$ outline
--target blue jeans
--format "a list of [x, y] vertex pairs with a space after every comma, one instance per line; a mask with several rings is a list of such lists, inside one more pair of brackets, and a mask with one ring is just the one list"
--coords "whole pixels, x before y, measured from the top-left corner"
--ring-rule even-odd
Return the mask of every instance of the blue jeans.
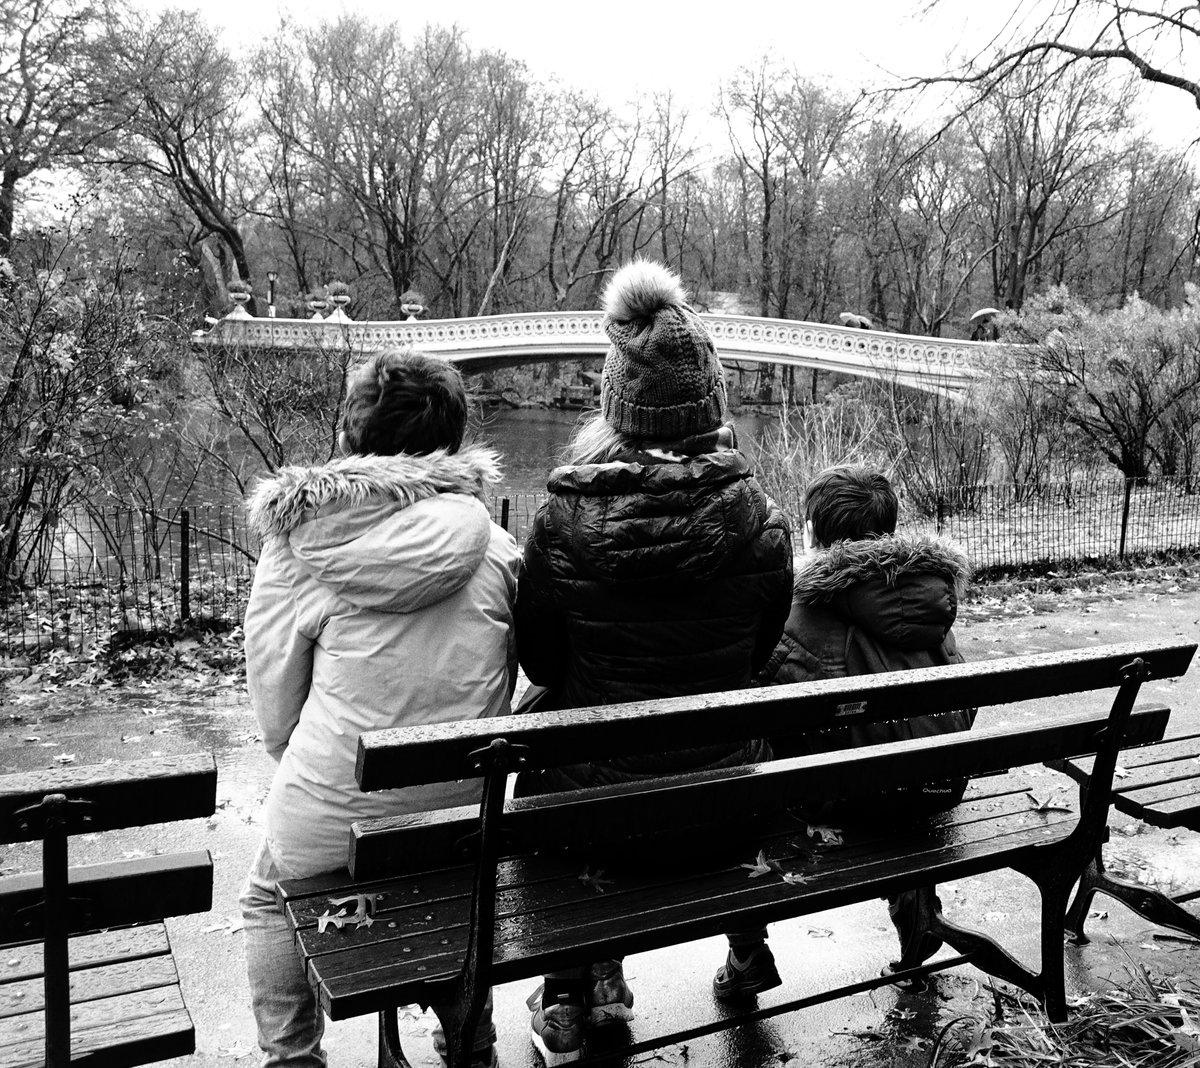
[[[258, 1043], [264, 1054], [260, 1068], [325, 1068], [328, 1059], [320, 1044], [326, 1024], [314, 990], [308, 980], [287, 923], [275, 900], [275, 883], [281, 878], [294, 877], [278, 868], [264, 840], [256, 854], [240, 896], [250, 993], [258, 1034]], [[476, 1032], [475, 1049], [483, 1051], [496, 1041], [496, 1033], [492, 1018], [492, 1000], [490, 991]], [[446, 1047], [440, 1023], [432, 1035], [437, 1053], [444, 1054]]]

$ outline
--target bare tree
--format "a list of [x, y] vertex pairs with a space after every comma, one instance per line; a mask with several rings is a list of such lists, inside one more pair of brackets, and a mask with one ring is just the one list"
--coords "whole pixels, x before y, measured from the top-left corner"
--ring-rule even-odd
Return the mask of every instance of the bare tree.
[[100, 111], [113, 98], [113, 83], [104, 74], [103, 54], [95, 42], [102, 25], [99, 9], [84, 0], [0, 0], [0, 143], [0, 256], [7, 256], [11, 248], [18, 183], [36, 171], [71, 160], [107, 128]]
[[200, 265], [202, 246], [211, 238], [216, 241], [216, 257], [222, 266], [215, 301], [223, 311], [228, 297], [220, 288], [232, 276], [250, 282], [252, 274], [241, 223], [246, 213], [250, 132], [243, 113], [249, 85], [239, 66], [196, 12], [167, 11], [152, 22], [114, 23], [105, 45], [114, 77], [123, 85], [124, 95], [118, 106], [122, 131], [100, 155], [104, 164], [149, 175], [171, 189], [195, 222], [188, 243]]
[[764, 59], [756, 68], [741, 70], [723, 91], [720, 108], [727, 127], [735, 159], [753, 186], [754, 233], [746, 239], [756, 245], [756, 280], [760, 315], [820, 314], [824, 288], [822, 255], [831, 247], [820, 239], [825, 179], [844, 140], [862, 119], [863, 100], [838, 95], [803, 77], [798, 71], [780, 71]]
[[1128, 132], [1128, 94], [1115, 92], [1097, 70], [1081, 69], [1052, 80], [1032, 65], [1016, 73], [967, 118], [970, 137], [983, 164], [978, 195], [986, 216], [986, 244], [991, 247], [992, 301], [1019, 310], [1031, 282], [1035, 288], [1046, 282], [1040, 275], [1043, 258], [1049, 248], [1072, 232], [1097, 226], [1115, 213], [1117, 206], [1098, 203], [1098, 190], [1110, 187], [1107, 180], [1120, 159]]
[[[1184, 59], [1200, 44], [1200, 10], [1193, 4], [1136, 4], [1126, 0], [1053, 0], [1047, 5], [1032, 5], [1025, 16], [1014, 21], [1005, 43], [996, 51], [990, 42], [987, 51], [973, 57], [960, 68], [937, 77], [919, 80], [971, 86], [979, 99], [1017, 74], [1033, 61], [1052, 77], [1078, 66], [1112, 65], [1134, 73], [1139, 79], [1188, 94], [1200, 109], [1200, 82], [1190, 76]], [[932, 0], [929, 8], [936, 8], [938, 0]]]

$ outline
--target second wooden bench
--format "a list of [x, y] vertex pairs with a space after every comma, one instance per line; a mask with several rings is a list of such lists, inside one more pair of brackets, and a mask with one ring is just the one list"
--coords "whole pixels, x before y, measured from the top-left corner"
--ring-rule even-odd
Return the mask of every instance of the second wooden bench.
[[146, 826], [211, 815], [215, 810], [217, 774], [213, 757], [201, 755], [60, 768], [0, 776], [0, 842], [42, 841], [42, 871], [0, 877], [0, 1037], [0, 1068], [62, 1068], [81, 1062], [92, 1068], [124, 1068], [192, 1053], [195, 1032], [180, 990], [178, 973], [162, 919], [211, 909], [213, 864], [207, 850], [123, 859], [83, 866], [68, 865], [68, 839], [74, 835]]

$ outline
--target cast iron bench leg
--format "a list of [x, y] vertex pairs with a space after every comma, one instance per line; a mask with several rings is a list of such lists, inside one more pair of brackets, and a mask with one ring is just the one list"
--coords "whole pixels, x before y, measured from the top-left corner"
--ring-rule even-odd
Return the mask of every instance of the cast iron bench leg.
[[1200, 919], [1183, 908], [1168, 896], [1157, 889], [1141, 886], [1108, 874], [1104, 867], [1102, 855], [1098, 853], [1089, 864], [1081, 877], [1078, 890], [1067, 915], [1067, 925], [1075, 930], [1071, 941], [1080, 945], [1087, 944], [1089, 940], [1084, 930], [1089, 905], [1095, 893], [1102, 892], [1120, 902], [1137, 914], [1157, 925], [1169, 928], [1200, 940]]
[[410, 1063], [405, 1056], [401, 1047], [398, 1024], [398, 1009], [388, 1009], [378, 1013], [379, 1039], [378, 1068], [411, 1068]]

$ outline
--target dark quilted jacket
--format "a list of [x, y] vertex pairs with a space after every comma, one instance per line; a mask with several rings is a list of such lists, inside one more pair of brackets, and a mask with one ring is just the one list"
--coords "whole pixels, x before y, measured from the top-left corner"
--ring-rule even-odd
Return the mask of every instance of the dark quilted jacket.
[[[781, 640], [758, 678], [763, 683], [789, 683], [951, 664], [963, 662], [951, 629], [969, 580], [970, 564], [957, 548], [934, 537], [897, 535], [856, 541], [840, 541], [803, 559], [796, 574], [793, 605]], [[931, 715], [916, 715], [906, 720], [826, 730], [799, 746], [782, 740], [774, 742], [777, 755], [853, 747], [912, 737], [926, 737], [969, 728], [974, 721], [974, 709]]]
[[[548, 482], [549, 499], [539, 512], [526, 543], [518, 584], [516, 627], [520, 663], [531, 681], [552, 688], [554, 707], [567, 708], [744, 688], [770, 655], [782, 631], [791, 600], [791, 543], [787, 520], [752, 477], [747, 459], [734, 450], [669, 461], [646, 454], [631, 455], [626, 461], [555, 469]], [[679, 770], [735, 764], [766, 757], [765, 745], [687, 748], [687, 738], [663, 738], [662, 751], [610, 763], [574, 766], [544, 773], [535, 788], [528, 776], [522, 793], [604, 784]]]

